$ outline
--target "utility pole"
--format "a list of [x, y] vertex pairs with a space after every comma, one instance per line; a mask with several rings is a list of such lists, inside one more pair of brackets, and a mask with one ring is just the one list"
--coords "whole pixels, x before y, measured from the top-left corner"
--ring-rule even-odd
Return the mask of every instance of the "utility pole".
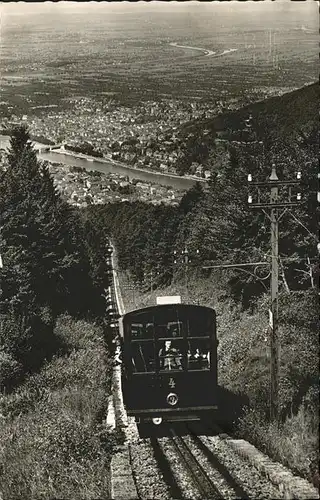
[[188, 281], [188, 274], [189, 256], [187, 247], [185, 247], [182, 253], [183, 253], [184, 259], [184, 265], [185, 283], [185, 287], [187, 300], [189, 300], [189, 296]]
[[[2, 285], [1, 278], [0, 279], [0, 335], [2, 335], [2, 313], [1, 300], [3, 291], [2, 289]], [[0, 270], [3, 269], [3, 263], [1, 253], [0, 254]]]
[[[280, 350], [278, 334], [278, 288], [279, 266], [279, 252], [278, 248], [279, 240], [279, 221], [289, 207], [298, 206], [301, 201], [301, 193], [297, 192], [293, 193], [293, 187], [300, 185], [301, 172], [297, 172], [297, 180], [287, 181], [282, 181], [278, 179], [275, 166], [273, 163], [271, 174], [268, 181], [262, 182], [252, 182], [252, 175], [248, 174], [249, 191], [248, 198], [249, 207], [253, 209], [261, 209], [267, 216], [271, 223], [271, 235], [270, 239], [271, 247], [271, 267], [270, 290], [271, 293], [269, 314], [270, 324], [270, 412], [271, 420], [277, 420], [278, 417], [279, 405], [278, 399]], [[253, 190], [257, 196], [257, 200], [253, 203]], [[266, 187], [269, 191], [269, 202], [265, 192]], [[281, 188], [281, 198], [279, 195], [279, 188]], [[279, 209], [284, 209], [280, 215]]]
[[[184, 248], [181, 252], [182, 257], [182, 261], [184, 268], [184, 282], [186, 301], [189, 301], [189, 264], [191, 263], [190, 254], [186, 244]], [[174, 257], [174, 264], [178, 264], [178, 253], [175, 249], [173, 253]], [[195, 256], [199, 256], [199, 251], [197, 248]]]
[[[270, 285], [271, 293], [270, 321], [271, 331], [271, 372], [270, 411], [272, 419], [277, 419], [278, 415], [278, 397], [279, 375], [279, 364], [280, 360], [278, 332], [278, 289], [279, 267], [278, 262], [279, 254], [278, 243], [279, 233], [278, 210], [275, 205], [277, 204], [279, 191], [278, 189], [278, 185], [271, 185], [270, 194], [270, 202], [271, 210], [270, 214], [271, 228], [271, 281]], [[270, 181], [277, 181], [278, 178], [274, 167], [270, 177]]]
[[151, 268], [150, 275], [150, 284], [151, 294], [153, 291], [153, 272]]
[[145, 270], [143, 274], [143, 281], [144, 285], [148, 284], [147, 285], [152, 293], [157, 285], [156, 281], [157, 277], [160, 273], [160, 272], [155, 270], [151, 268], [149, 271]]
[[[2, 299], [3, 290], [2, 285], [2, 277], [0, 277], [0, 335], [2, 335], [3, 324], [2, 309], [1, 303]], [[1, 253], [0, 254], [0, 272], [3, 268], [3, 261]], [[1, 227], [0, 228], [0, 237], [1, 239], [1, 234], [3, 226]]]

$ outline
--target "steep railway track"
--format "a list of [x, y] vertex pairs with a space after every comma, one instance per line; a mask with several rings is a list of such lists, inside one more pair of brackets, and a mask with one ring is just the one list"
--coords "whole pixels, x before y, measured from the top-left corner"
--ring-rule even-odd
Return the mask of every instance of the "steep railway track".
[[[234, 499], [239, 498], [244, 499], [255, 498], [255, 494], [251, 495], [248, 492], [237, 479], [233, 477], [232, 473], [214, 453], [202, 442], [200, 437], [192, 434], [192, 430], [188, 435], [188, 429], [185, 429], [186, 433], [182, 436], [177, 434], [173, 428], [168, 428], [167, 437], [157, 439], [152, 437], [151, 442], [153, 452], [157, 458], [158, 466], [161, 471], [174, 499], [177, 499]], [[270, 494], [264, 498], [274, 498]]]
[[203, 466], [196, 457], [192, 449], [182, 437], [177, 435], [173, 429], [170, 429], [171, 441], [181, 460], [181, 461], [192, 479], [202, 498], [207, 499], [217, 499], [221, 498], [221, 494]]

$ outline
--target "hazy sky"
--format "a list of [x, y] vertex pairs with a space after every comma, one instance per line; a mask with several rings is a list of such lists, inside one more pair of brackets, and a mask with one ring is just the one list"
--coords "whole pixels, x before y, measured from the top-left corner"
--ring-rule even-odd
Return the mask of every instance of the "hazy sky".
[[311, 0], [304, 2], [291, 2], [291, 0], [277, 0], [273, 2], [269, 0], [257, 2], [247, 0], [246, 2], [230, 1], [226, 2], [220, 1], [199, 2], [195, 1], [185, 2], [180, 2], [176, 1], [166, 2], [157, 1], [147, 2], [140, 1], [135, 3], [123, 1], [124, 2], [74, 2], [70, 1], [64, 2], [45, 2], [33, 3], [19, 2], [1, 3], [1, 12], [4, 13], [16, 14], [42, 12], [61, 12], [73, 10], [80, 12], [103, 11], [132, 11], [163, 10], [167, 11], [171, 10], [175, 11], [179, 10], [184, 11], [202, 8], [200, 9], [211, 11], [227, 10], [237, 12], [240, 16], [242, 12], [246, 16], [249, 12], [258, 13], [270, 12], [270, 10], [288, 12], [295, 10], [301, 13], [305, 12], [307, 16], [313, 11], [315, 15], [315, 22], [318, 22], [318, 2]]
[[67, 26], [68, 20], [73, 13], [79, 16], [87, 16], [88, 21], [93, 22], [101, 16], [100, 22], [104, 19], [108, 20], [109, 16], [132, 13], [136, 19], [140, 12], [153, 14], [159, 12], [186, 15], [190, 14], [190, 21], [198, 30], [196, 13], [207, 14], [208, 20], [212, 19], [213, 25], [223, 24], [225, 16], [232, 20], [234, 27], [240, 27], [248, 21], [248, 17], [260, 27], [264, 22], [267, 29], [281, 26], [281, 18], [290, 17], [297, 27], [305, 26], [318, 31], [318, 2], [311, 0], [304, 2], [292, 2], [288, 0], [277, 0], [273, 2], [266, 0], [259, 2], [248, 1], [244, 2], [233, 1], [229, 2], [212, 1], [208, 2], [198, 2], [194, 1], [186, 2], [138, 2], [134, 3], [126, 2], [59, 2], [55, 3], [51, 2], [28, 3], [20, 2], [4, 3], [0, 4], [1, 20], [1, 27], [5, 28], [12, 23], [24, 24], [24, 18], [29, 20], [34, 15], [33, 22], [37, 24], [42, 16], [50, 16], [51, 24], [61, 23]]

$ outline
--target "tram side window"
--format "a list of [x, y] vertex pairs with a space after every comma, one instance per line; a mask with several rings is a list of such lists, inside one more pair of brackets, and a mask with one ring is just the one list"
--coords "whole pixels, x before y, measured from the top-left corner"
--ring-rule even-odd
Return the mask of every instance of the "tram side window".
[[143, 326], [145, 326], [141, 323], [132, 323], [131, 326], [131, 332], [132, 338], [141, 338], [143, 335]]
[[152, 372], [155, 371], [155, 363], [154, 348], [154, 344], [152, 340], [148, 341], [141, 341], [143, 342], [136, 341], [132, 341], [131, 345], [132, 351], [132, 368], [134, 373]]
[[140, 338], [149, 339], [153, 339], [154, 335], [154, 327], [153, 323], [145, 323], [147, 324], [140, 322], [142, 323], [132, 323], [131, 326], [131, 333], [132, 339], [142, 339]]
[[209, 314], [200, 314], [196, 311], [191, 315], [190, 315], [187, 321], [187, 335], [190, 337], [200, 337], [211, 336], [213, 333], [214, 322], [214, 318]]
[[188, 370], [210, 370], [210, 343], [209, 339], [190, 339], [188, 342], [188, 350], [187, 354], [188, 362]]

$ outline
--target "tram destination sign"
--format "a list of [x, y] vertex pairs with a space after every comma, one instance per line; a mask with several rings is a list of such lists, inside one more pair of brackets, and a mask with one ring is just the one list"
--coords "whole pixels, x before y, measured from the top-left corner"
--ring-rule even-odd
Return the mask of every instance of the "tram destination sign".
[[175, 296], [158, 296], [156, 299], [156, 303], [157, 305], [172, 304], [180, 304], [181, 302], [181, 296], [179, 295]]

